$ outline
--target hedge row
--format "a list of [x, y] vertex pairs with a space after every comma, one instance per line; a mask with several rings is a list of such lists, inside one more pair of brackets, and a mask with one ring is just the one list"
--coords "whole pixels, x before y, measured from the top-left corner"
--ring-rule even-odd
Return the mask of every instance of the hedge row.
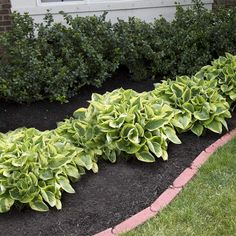
[[127, 66], [134, 79], [139, 80], [159, 76], [173, 76], [179, 74], [192, 75], [202, 67], [226, 52], [236, 54], [236, 9], [218, 9], [214, 11], [207, 11], [199, 0], [195, 0], [194, 8], [184, 9], [178, 5], [175, 18], [171, 23], [162, 18], [156, 20], [152, 23], [146, 23], [136, 18], [131, 18], [126, 22], [120, 19], [115, 25], [105, 19], [106, 14], [99, 17], [73, 17], [63, 14], [68, 26], [54, 22], [52, 15], [48, 13], [41, 24], [36, 24], [28, 14], [21, 15], [17, 13], [13, 14], [12, 30], [0, 36], [0, 43], [5, 52], [0, 58], [0, 97], [9, 100], [20, 102], [31, 102], [44, 99], [64, 102], [69, 98], [78, 93], [80, 88], [88, 83], [99, 87], [121, 65]]
[[[81, 108], [74, 112], [74, 117], [61, 122], [55, 130], [41, 132], [35, 129], [19, 129], [0, 135], [0, 212], [9, 211], [13, 204], [30, 206], [33, 210], [42, 211], [47, 211], [49, 206], [61, 209], [61, 194], [63, 190], [69, 193], [75, 193], [70, 183], [78, 180], [88, 169], [96, 173], [98, 169], [97, 162], [102, 158], [114, 163], [119, 153], [124, 153], [127, 158], [134, 156], [140, 161], [149, 162], [154, 162], [156, 158], [168, 159], [167, 148], [169, 142], [180, 144], [181, 142], [176, 133], [191, 131], [200, 137], [207, 129], [220, 134], [223, 126], [227, 129], [226, 119], [231, 117], [229, 103], [233, 106], [236, 100], [236, 57], [227, 53], [226, 57], [221, 57], [210, 66], [202, 68], [199, 73], [191, 77], [181, 76], [172, 81], [168, 80], [156, 85], [154, 91], [139, 93], [132, 90], [119, 89], [102, 95], [93, 93], [89, 108]], [[230, 79], [229, 83], [221, 83]]]

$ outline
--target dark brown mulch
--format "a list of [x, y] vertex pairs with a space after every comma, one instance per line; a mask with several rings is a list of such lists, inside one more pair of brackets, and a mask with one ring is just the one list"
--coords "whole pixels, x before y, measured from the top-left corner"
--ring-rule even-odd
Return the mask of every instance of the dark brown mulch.
[[[32, 236], [37, 235], [50, 236], [54, 235], [79, 236], [92, 235], [109, 227], [113, 226], [148, 206], [163, 192], [184, 169], [189, 166], [194, 158], [205, 148], [218, 139], [221, 135], [208, 132], [205, 136], [199, 138], [189, 132], [179, 136], [184, 144], [180, 145], [169, 144], [169, 160], [166, 162], [159, 160], [155, 163], [149, 164], [142, 163], [132, 159], [127, 162], [121, 158], [116, 164], [112, 164], [101, 161], [99, 165], [100, 169], [98, 174], [88, 173], [77, 183], [73, 186], [76, 190], [76, 194], [68, 194], [64, 193], [62, 198], [63, 208], [60, 212], [52, 208], [48, 213], [38, 213], [26, 208], [20, 210], [16, 208], [7, 213], [0, 215], [0, 235], [17, 236], [27, 235]], [[114, 77], [105, 83], [102, 89], [97, 89], [90, 87], [84, 88], [79, 95], [73, 98], [69, 103], [61, 105], [57, 103], [40, 102], [29, 105], [19, 105], [12, 103], [1, 102], [0, 107], [0, 131], [5, 132], [22, 126], [39, 128], [41, 130], [56, 128], [56, 122], [60, 121], [69, 116], [79, 107], [87, 105], [86, 101], [89, 100], [92, 92], [96, 92], [103, 93], [120, 87], [129, 88], [139, 91], [149, 90], [153, 89], [153, 81], [149, 80], [140, 82], [133, 82], [129, 80], [127, 73], [121, 71]], [[233, 118], [228, 121], [231, 130], [236, 127], [236, 114], [234, 113]]]

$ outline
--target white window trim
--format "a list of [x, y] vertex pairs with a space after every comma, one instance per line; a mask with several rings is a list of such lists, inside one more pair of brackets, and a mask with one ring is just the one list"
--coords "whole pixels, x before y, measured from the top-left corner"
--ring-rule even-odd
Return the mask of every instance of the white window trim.
[[41, 0], [37, 0], [37, 6], [57, 6], [66, 5], [70, 5], [85, 4], [89, 4], [87, 3], [91, 0], [80, 0], [74, 1], [58, 2], [42, 2]]
[[[168, 2], [173, 2], [173, 0], [164, 0], [166, 1], [159, 0], [82, 0], [72, 1], [68, 1], [60, 2], [62, 1], [54, 2], [43, 2], [40, 0], [36, 0], [37, 2], [37, 6], [41, 6], [45, 7], [50, 6], [56, 6], [75, 5], [93, 5], [100, 4], [98, 5], [111, 4], [125, 4], [125, 7], [127, 3], [128, 5], [131, 3], [133, 4], [131, 5], [138, 3], [138, 4], [142, 1], [142, 5], [149, 5], [149, 2], [152, 2], [152, 4], [157, 5], [155, 3], [162, 4], [160, 5], [165, 5], [167, 1]], [[180, 0], [180, 2], [182, 1], [187, 2], [191, 2], [191, 0]]]

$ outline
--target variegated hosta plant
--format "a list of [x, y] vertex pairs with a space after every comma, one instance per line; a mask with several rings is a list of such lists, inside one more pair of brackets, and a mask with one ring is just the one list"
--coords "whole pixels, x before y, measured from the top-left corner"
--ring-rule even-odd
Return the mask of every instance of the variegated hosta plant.
[[217, 133], [222, 133], [222, 124], [227, 130], [227, 124], [225, 119], [231, 117], [229, 110], [229, 105], [225, 98], [221, 96], [216, 88], [216, 81], [211, 80], [207, 81], [201, 79], [197, 77], [193, 77], [181, 76], [182, 77], [177, 77], [175, 81], [169, 79], [161, 83], [157, 84], [155, 89], [152, 93], [152, 95], [159, 99], [161, 98], [170, 104], [174, 108], [175, 108], [181, 111], [173, 117], [171, 124], [175, 126], [178, 132], [185, 132], [190, 130], [198, 136], [202, 135], [205, 128]]
[[231, 106], [236, 100], [236, 56], [234, 56], [228, 53], [226, 53], [226, 57], [220, 57], [216, 60], [212, 62], [212, 65], [209, 65], [202, 68], [196, 75], [199, 78], [211, 81], [216, 81], [216, 85], [219, 89], [220, 93], [225, 97], [230, 104]]
[[[181, 143], [177, 136], [173, 127], [170, 122], [178, 111], [172, 108], [161, 100], [155, 100], [147, 93], [140, 94], [132, 90], [126, 90], [120, 89], [103, 95], [93, 94], [88, 110], [82, 109], [77, 110], [74, 114], [75, 119], [68, 120], [64, 123], [60, 123], [57, 129], [59, 133], [68, 136], [76, 144], [86, 150], [102, 156], [112, 162], [116, 162], [116, 155], [122, 152], [136, 156], [138, 160], [146, 162], [154, 162], [156, 157], [162, 157], [165, 161], [167, 158], [167, 145], [169, 141], [177, 144]], [[90, 134], [87, 135], [88, 129]]]
[[48, 205], [61, 209], [61, 191], [63, 190], [69, 193], [74, 193], [74, 189], [70, 186], [70, 181], [76, 181], [85, 171], [85, 169], [92, 169], [93, 164], [93, 160], [81, 156], [82, 150], [74, 146], [65, 138], [56, 134], [52, 131], [41, 132], [35, 129], [29, 129], [23, 128], [0, 135], [0, 212], [5, 212], [9, 210], [14, 203], [23, 204], [27, 204], [33, 209], [39, 211], [48, 211]]
[[175, 131], [184, 132], [190, 130], [199, 136], [207, 129], [220, 134], [223, 126], [227, 128], [226, 118], [231, 118], [228, 100], [231, 104], [236, 100], [235, 91], [235, 57], [227, 53], [226, 58], [221, 58], [213, 62], [212, 66], [205, 67], [197, 75], [190, 78], [186, 76], [177, 77], [175, 81], [168, 80], [156, 85], [155, 89], [150, 92], [138, 93], [132, 90], [118, 89], [103, 95], [93, 94], [88, 109], [81, 108], [74, 112], [74, 117], [61, 122], [55, 130], [41, 132], [33, 128], [29, 129], [23, 128], [0, 135], [0, 212], [7, 212], [15, 204], [27, 204], [33, 209], [39, 211], [47, 211], [49, 206], [61, 209], [61, 194], [63, 190], [69, 193], [75, 192], [69, 182], [77, 181], [86, 170], [98, 171], [97, 161], [100, 157], [115, 163], [117, 156], [121, 153], [134, 156], [140, 161], [149, 162], [154, 162], [156, 157], [161, 157], [166, 161], [168, 157], [167, 150], [168, 142], [181, 143]]
[[[66, 119], [65, 121], [57, 123], [59, 124], [55, 131], [57, 134], [62, 136], [69, 140], [76, 146], [82, 149], [81, 154], [85, 160], [93, 160], [92, 170], [97, 173], [98, 167], [96, 163], [98, 156], [103, 155], [103, 150], [105, 146], [105, 141], [102, 134], [100, 132], [96, 127], [95, 119], [94, 119], [93, 115], [89, 116], [88, 115], [87, 109], [83, 108], [79, 108], [74, 114], [75, 118]], [[112, 158], [112, 153], [110, 153], [110, 158]]]

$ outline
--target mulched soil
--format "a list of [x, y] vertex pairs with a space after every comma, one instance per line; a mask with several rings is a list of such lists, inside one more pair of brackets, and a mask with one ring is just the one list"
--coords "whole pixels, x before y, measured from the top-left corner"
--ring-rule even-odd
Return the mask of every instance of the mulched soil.
[[[200, 138], [190, 133], [178, 135], [184, 144], [178, 145], [170, 144], [168, 150], [169, 156], [169, 160], [165, 162], [161, 160], [151, 164], [142, 163], [132, 159], [125, 161], [120, 156], [120, 160], [115, 164], [111, 164], [103, 161], [99, 162], [99, 174], [88, 173], [77, 183], [73, 185], [77, 194], [70, 194], [64, 193], [62, 198], [63, 208], [60, 212], [52, 208], [48, 213], [38, 213], [27, 208], [21, 209], [13, 208], [10, 212], [0, 215], [0, 235], [17, 236], [29, 235], [58, 236], [79, 236], [92, 235], [107, 228], [114, 226], [127, 218], [150, 205], [174, 180], [185, 168], [189, 166], [194, 158], [203, 150], [221, 136], [210, 132]], [[39, 102], [29, 105], [22, 105], [4, 102], [0, 102], [0, 132], [6, 132], [23, 126], [39, 128], [39, 130], [52, 129], [56, 127], [56, 122], [61, 121], [65, 118], [71, 116], [76, 109], [83, 106], [87, 106], [87, 100], [89, 100], [92, 92], [103, 93], [120, 87], [127, 88], [131, 88], [137, 91], [147, 91], [153, 89], [153, 85], [154, 81], [150, 80], [139, 82], [130, 81], [128, 74], [124, 71], [120, 71], [110, 80], [106, 82], [102, 88], [98, 89], [91, 87], [85, 87], [79, 95], [70, 100], [70, 102], [62, 105], [58, 103]], [[234, 111], [233, 118], [228, 121], [230, 130], [236, 127], [236, 114]]]

